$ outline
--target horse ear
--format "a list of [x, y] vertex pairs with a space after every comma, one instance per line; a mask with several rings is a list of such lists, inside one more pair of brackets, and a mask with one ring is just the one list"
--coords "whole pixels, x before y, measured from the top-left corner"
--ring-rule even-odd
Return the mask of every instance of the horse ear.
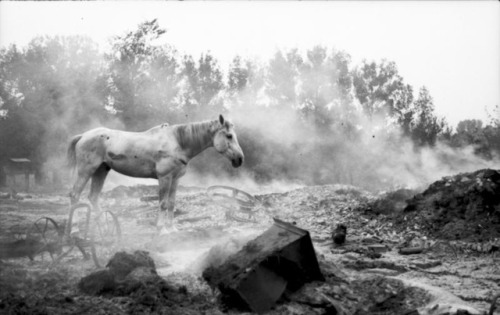
[[224, 125], [224, 117], [221, 115], [219, 115], [219, 121], [221, 125]]

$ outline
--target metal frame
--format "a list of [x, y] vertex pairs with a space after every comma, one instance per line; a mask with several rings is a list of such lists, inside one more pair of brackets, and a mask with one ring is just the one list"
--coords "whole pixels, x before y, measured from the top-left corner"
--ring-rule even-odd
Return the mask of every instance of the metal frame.
[[[217, 186], [212, 186], [207, 189], [207, 194], [212, 200], [216, 204], [226, 209], [226, 218], [241, 222], [258, 223], [254, 216], [259, 210], [259, 201], [252, 195], [243, 191], [230, 186], [216, 185]], [[246, 218], [243, 216], [246, 215]]]
[[[87, 203], [78, 203], [70, 207], [69, 215], [64, 230], [59, 226], [55, 220], [49, 217], [43, 217], [37, 220], [27, 231], [26, 238], [39, 239], [44, 245], [38, 252], [48, 251], [54, 263], [59, 262], [71, 253], [75, 247], [79, 249], [86, 261], [91, 258], [85, 249], [90, 248], [91, 255], [96, 267], [103, 267], [103, 255], [108, 248], [118, 243], [121, 239], [121, 228], [117, 217], [112, 211], [103, 211], [96, 216], [95, 220], [91, 221], [91, 216], [93, 208], [91, 204]], [[85, 212], [85, 220], [77, 232], [72, 231], [75, 211], [83, 208]], [[56, 252], [58, 257], [53, 257]], [[95, 223], [95, 227], [90, 225]]]

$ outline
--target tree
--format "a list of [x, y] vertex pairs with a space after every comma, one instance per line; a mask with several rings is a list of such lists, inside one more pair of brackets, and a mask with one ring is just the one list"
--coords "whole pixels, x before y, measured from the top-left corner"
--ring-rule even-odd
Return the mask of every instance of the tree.
[[201, 56], [197, 63], [191, 56], [185, 56], [183, 62], [183, 70], [182, 72], [183, 82], [181, 90], [182, 106], [185, 115], [191, 121], [201, 119], [206, 119], [206, 117], [213, 117], [225, 111], [222, 97], [222, 93], [225, 87], [223, 81], [223, 75], [216, 59], [210, 53], [206, 53]]
[[419, 95], [417, 99], [413, 104], [412, 108], [414, 120], [411, 123], [411, 136], [415, 144], [419, 146], [428, 145], [435, 145], [438, 135], [445, 129], [446, 123], [444, 119], [440, 119], [435, 116], [433, 100], [427, 88], [423, 87], [419, 90]]
[[404, 116], [407, 108], [412, 100], [412, 91], [411, 86], [404, 84], [403, 79], [399, 74], [395, 62], [389, 62], [383, 59], [380, 63], [363, 61], [362, 65], [353, 71], [353, 82], [355, 89], [355, 94], [365, 113], [369, 118], [375, 115], [392, 116], [396, 116], [401, 120], [405, 120]]
[[451, 145], [455, 147], [460, 147], [473, 146], [475, 154], [479, 155], [485, 158], [492, 158], [492, 149], [500, 147], [494, 143], [500, 138], [498, 132], [494, 126], [483, 127], [483, 121], [476, 119], [468, 119], [459, 122], [457, 125], [456, 131], [452, 136], [450, 140]]
[[397, 87], [391, 96], [392, 106], [392, 116], [400, 127], [401, 127], [404, 134], [408, 136], [411, 134], [412, 124], [415, 118], [415, 114], [412, 110], [412, 106], [414, 99], [412, 86], [408, 84], [404, 84], [402, 80], [396, 83]]
[[500, 126], [490, 125], [486, 125], [483, 129], [484, 138], [486, 139], [486, 146], [482, 145], [484, 149], [480, 150], [480, 153], [487, 158], [500, 157]]
[[141, 23], [135, 31], [131, 31], [122, 36], [114, 37], [111, 53], [107, 55], [108, 68], [107, 83], [108, 107], [112, 108], [128, 130], [142, 130], [162, 121], [171, 120], [176, 109], [175, 100], [178, 95], [179, 88], [178, 84], [180, 79], [179, 72], [179, 65], [175, 56], [175, 51], [167, 45], [161, 46], [154, 44], [166, 31], [160, 27], [156, 19]]
[[243, 60], [237, 55], [233, 60], [229, 68], [227, 89], [230, 106], [243, 106], [244, 104], [253, 105], [264, 103], [260, 100], [260, 96], [265, 84], [264, 69], [254, 62], [247, 60]]
[[354, 117], [355, 109], [352, 102], [351, 92], [352, 88], [352, 78], [349, 70], [350, 56], [344, 52], [333, 50], [329, 53], [325, 47], [317, 46], [307, 52], [307, 59], [300, 68], [299, 87], [300, 85], [299, 94], [300, 107], [305, 115], [325, 137], [330, 138], [329, 133], [333, 130], [343, 133], [351, 128], [347, 127], [355, 124]]
[[[96, 91], [96, 79], [101, 70], [102, 60], [95, 43], [86, 37], [72, 36], [70, 37], [36, 37], [22, 51], [13, 46], [1, 52], [0, 73], [2, 80], [0, 95], [6, 115], [0, 125], [0, 144], [6, 148], [3, 159], [10, 157], [26, 157], [32, 160], [39, 176], [43, 163], [60, 157], [65, 150], [68, 137], [104, 117], [104, 106]], [[40, 176], [35, 177], [40, 181]]]
[[250, 78], [250, 70], [242, 65], [242, 61], [240, 56], [236, 56], [233, 60], [230, 66], [228, 77], [228, 83], [227, 87], [230, 92], [240, 92], [244, 90], [248, 86]]
[[297, 79], [299, 74], [299, 70], [303, 62], [302, 58], [296, 49], [290, 51], [284, 56], [282, 52], [278, 51], [270, 61], [268, 67], [268, 72], [266, 76], [266, 94], [269, 96], [271, 105], [281, 107], [295, 107], [297, 104], [296, 95]]

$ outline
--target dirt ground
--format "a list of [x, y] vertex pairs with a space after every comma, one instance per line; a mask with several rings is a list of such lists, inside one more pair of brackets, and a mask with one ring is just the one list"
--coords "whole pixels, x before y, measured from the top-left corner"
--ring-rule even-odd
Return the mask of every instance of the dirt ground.
[[[299, 188], [288, 192], [255, 195], [259, 202], [252, 222], [243, 222], [227, 216], [226, 209], [213, 202], [204, 188], [179, 188], [177, 200], [176, 226], [179, 231], [159, 237], [154, 225], [156, 201], [142, 198], [155, 194], [155, 187], [120, 187], [104, 195], [102, 207], [116, 214], [120, 223], [122, 239], [110, 252], [105, 252], [109, 257], [116, 251], [146, 250], [154, 261], [158, 274], [166, 283], [155, 288], [145, 286], [143, 291], [117, 295], [104, 293], [95, 295], [84, 294], [78, 287], [80, 279], [97, 270], [92, 259], [86, 259], [76, 248], [58, 262], [54, 262], [47, 252], [38, 254], [31, 260], [22, 253], [0, 253], [0, 313], [7, 314], [220, 314], [246, 314], [245, 310], [228, 309], [219, 303], [218, 293], [210, 288], [201, 277], [202, 271], [209, 265], [239, 250], [249, 240], [259, 235], [273, 224], [273, 217], [289, 222], [309, 231], [326, 281], [306, 284], [298, 292], [287, 292], [268, 314], [488, 314], [494, 296], [500, 293], [500, 256], [495, 238], [474, 242], [433, 238], [416, 220], [397, 221], [392, 214], [374, 213], [368, 206], [381, 197], [351, 186], [330, 185]], [[26, 232], [38, 218], [51, 217], [62, 227], [67, 216], [69, 200], [64, 193], [21, 195], [22, 200], [0, 199], [0, 244], [11, 244], [25, 238]], [[332, 232], [339, 223], [348, 227], [345, 244], [337, 245], [332, 240]], [[418, 248], [420, 253], [408, 255], [399, 254], [402, 248]], [[491, 314], [500, 314], [499, 308]]]

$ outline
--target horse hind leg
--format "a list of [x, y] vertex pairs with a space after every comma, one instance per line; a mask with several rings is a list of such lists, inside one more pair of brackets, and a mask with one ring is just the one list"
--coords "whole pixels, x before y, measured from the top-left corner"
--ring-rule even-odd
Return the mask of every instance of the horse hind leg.
[[90, 174], [79, 172], [78, 175], [77, 179], [74, 184], [72, 190], [69, 195], [70, 196], [71, 204], [72, 206], [78, 202], [80, 198], [82, 192], [85, 186], [90, 178]]
[[99, 204], [98, 205], [99, 196], [102, 190], [106, 177], [110, 170], [109, 166], [103, 163], [97, 169], [92, 176], [91, 187], [89, 197], [91, 203], [93, 208], [99, 213], [101, 210]]
[[[78, 203], [82, 192], [85, 186], [90, 178], [90, 174], [85, 172], [78, 172], [78, 176], [69, 195], [70, 197], [70, 208], [72, 209], [74, 205]], [[69, 215], [68, 221], [65, 227], [64, 235], [69, 238], [72, 224], [74, 211], [70, 210]]]

